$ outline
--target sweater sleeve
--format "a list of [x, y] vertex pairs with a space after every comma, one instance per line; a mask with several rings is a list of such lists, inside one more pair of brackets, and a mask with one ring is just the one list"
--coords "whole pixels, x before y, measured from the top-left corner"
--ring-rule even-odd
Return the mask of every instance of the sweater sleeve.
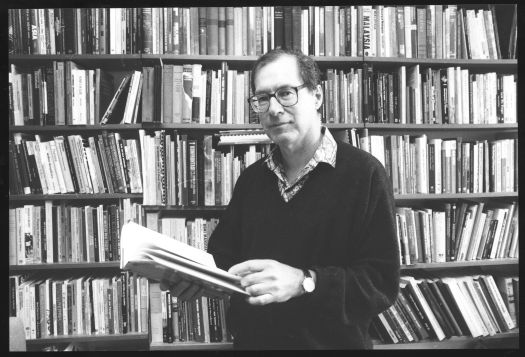
[[357, 259], [347, 266], [314, 266], [317, 276], [316, 288], [312, 294], [304, 295], [300, 297], [311, 311], [318, 314], [317, 318], [321, 321], [335, 321], [345, 324], [359, 322], [366, 322], [392, 304], [397, 296], [399, 288], [399, 250], [395, 226], [395, 212], [392, 188], [390, 181], [383, 167], [378, 164], [372, 167], [370, 177], [364, 185], [362, 193], [366, 197], [362, 217], [362, 224], [356, 231], [359, 238], [356, 245], [352, 249], [357, 249]]

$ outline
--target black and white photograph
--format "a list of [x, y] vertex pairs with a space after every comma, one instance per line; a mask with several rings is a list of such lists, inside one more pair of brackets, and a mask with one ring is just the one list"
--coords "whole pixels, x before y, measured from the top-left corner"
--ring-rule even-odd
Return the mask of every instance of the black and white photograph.
[[0, 183], [8, 202], [9, 302], [9, 351], [184, 351], [217, 352], [295, 350], [489, 350], [509, 356], [519, 350], [518, 19], [525, 17], [517, 3], [415, 4], [408, 2], [258, 3], [156, 1], [98, 2], [9, 1], [4, 12], [4, 36], [8, 51], [4, 89], [7, 150], [0, 157]]

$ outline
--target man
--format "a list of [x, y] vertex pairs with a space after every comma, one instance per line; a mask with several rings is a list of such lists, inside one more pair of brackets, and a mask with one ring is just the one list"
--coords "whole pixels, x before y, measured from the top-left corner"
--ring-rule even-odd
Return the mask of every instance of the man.
[[277, 146], [268, 156], [246, 168], [238, 179], [230, 202], [209, 241], [208, 249], [219, 267], [241, 277], [241, 284], [251, 296], [232, 295], [227, 319], [234, 338], [234, 348], [255, 349], [371, 348], [368, 330], [372, 318], [392, 304], [397, 296], [399, 277], [399, 255], [395, 229], [394, 206], [391, 184], [383, 167], [373, 156], [350, 145], [335, 140], [328, 129], [322, 126], [318, 111], [323, 101], [319, 70], [314, 60], [299, 52], [278, 49], [271, 51], [259, 58], [253, 68], [252, 85], [255, 95], [248, 100], [259, 116], [264, 130]]

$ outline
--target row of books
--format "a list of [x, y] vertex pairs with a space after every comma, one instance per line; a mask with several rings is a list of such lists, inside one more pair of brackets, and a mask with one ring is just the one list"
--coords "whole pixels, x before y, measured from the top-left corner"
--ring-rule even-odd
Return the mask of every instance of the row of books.
[[188, 64], [184, 65], [162, 64], [125, 73], [117, 84], [112, 74], [99, 68], [87, 69], [70, 61], [54, 61], [52, 66], [38, 68], [31, 71], [24, 71], [17, 65], [11, 64], [9, 76], [10, 121], [12, 125], [82, 125], [149, 122], [219, 124], [239, 124], [258, 123], [258, 118], [249, 105], [246, 99], [251, 95], [250, 82], [251, 71], [229, 70], [226, 62], [222, 62], [220, 69], [202, 70], [202, 64]]
[[89, 275], [80, 277], [76, 276], [69, 276], [62, 278], [48, 278], [35, 275], [15, 275], [9, 277], [10, 315], [21, 318], [24, 326], [26, 339], [35, 339], [61, 336], [84, 335], [104, 335], [123, 334], [135, 332], [148, 333], [149, 308], [148, 303], [149, 289], [148, 280], [135, 274], [127, 272], [122, 272], [112, 276], [105, 276]]
[[395, 211], [396, 225], [396, 230], [400, 248], [400, 264], [407, 265], [422, 263], [457, 261], [466, 261], [484, 259], [519, 258], [519, 211], [517, 202], [503, 203], [466, 202], [446, 203], [440, 208], [428, 208], [396, 207]]
[[136, 203], [131, 203], [129, 199], [122, 199], [119, 204], [73, 206], [65, 203], [55, 204], [50, 201], [45, 201], [44, 205], [25, 205], [21, 207], [9, 208], [9, 264], [15, 265], [74, 262], [93, 262], [116, 261], [120, 260], [120, 231], [123, 223], [132, 220], [141, 225], [143, 219], [142, 206]]
[[102, 115], [107, 109], [114, 93], [113, 76], [100, 68], [86, 69], [72, 61], [53, 61], [51, 65], [37, 67], [30, 70], [21, 67], [15, 64], [10, 64], [9, 79], [9, 112], [11, 125], [33, 125], [98, 124]]
[[467, 276], [447, 277], [432, 279], [416, 279], [410, 276], [401, 276], [400, 291], [394, 305], [379, 314], [373, 321], [373, 329], [380, 340], [385, 343], [406, 343], [432, 339], [440, 341], [453, 336], [490, 336], [512, 330], [518, 326], [519, 316], [519, 277], [501, 277], [489, 275], [479, 275], [477, 276]]
[[224, 299], [203, 297], [189, 300], [182, 300], [168, 291], [164, 291], [160, 290], [159, 283], [152, 283], [150, 287], [151, 333], [151, 343], [174, 343], [189, 342], [212, 343], [232, 341], [227, 325], [225, 315], [228, 302]]
[[[293, 6], [257, 7], [200, 7], [53, 9], [10, 9], [9, 14], [9, 53], [46, 54], [75, 53], [82, 54], [120, 54], [124, 53], [255, 56], [277, 47], [296, 48], [307, 54], [318, 56], [369, 56], [419, 58], [456, 58], [489, 59], [516, 58], [516, 8], [512, 20], [498, 18], [496, 7], [492, 5], [479, 9], [465, 8], [453, 5], [400, 6], [367, 5], [363, 6]], [[510, 38], [500, 38], [500, 31]]]
[[270, 144], [250, 145], [243, 150], [230, 150], [226, 152], [213, 148], [213, 135], [207, 135], [192, 137], [185, 134], [178, 134], [176, 130], [156, 130], [151, 135], [147, 135], [144, 130], [140, 128], [139, 133], [142, 145], [143, 179], [144, 188], [143, 205], [150, 205], [215, 206], [228, 204], [236, 181], [243, 169], [268, 153], [270, 149]]
[[471, 73], [468, 68], [450, 67], [437, 69], [427, 68], [421, 70], [419, 65], [407, 67], [403, 65], [394, 71], [385, 71], [374, 69], [372, 65], [365, 65], [364, 68], [352, 68], [345, 70], [327, 69], [325, 78], [322, 82], [324, 93], [323, 120], [328, 123], [360, 123], [365, 122], [378, 123], [425, 124], [484, 124], [517, 123], [517, 87], [516, 76], [511, 74], [499, 74], [494, 72], [482, 73]]
[[[363, 6], [363, 48], [364, 56], [450, 59], [503, 59], [498, 29], [502, 24], [498, 24], [495, 5], [488, 5], [486, 9], [471, 9], [459, 7], [455, 5], [428, 5], [424, 7], [406, 6]], [[506, 58], [513, 58], [515, 49], [510, 50], [515, 44], [515, 39], [501, 39], [509, 42], [509, 52], [504, 54]]]
[[468, 141], [460, 137], [451, 139], [447, 138], [428, 138], [426, 134], [414, 136], [408, 135], [368, 135], [368, 129], [363, 129], [359, 139], [359, 147], [375, 156], [383, 165], [392, 180], [394, 193], [398, 194], [429, 193], [470, 193], [493, 192], [518, 192], [518, 146], [517, 139], [476, 140]]
[[[13, 125], [82, 125], [150, 122], [216, 124], [241, 124], [258, 123], [259, 119], [245, 100], [251, 95], [251, 71], [230, 70], [226, 62], [222, 62], [220, 69], [203, 70], [202, 64], [161, 64], [126, 73], [115, 87], [112, 74], [100, 69], [85, 69], [71, 61], [55, 61], [52, 67], [37, 68], [28, 74], [12, 63], [10, 74], [10, 120]], [[324, 104], [322, 108], [322, 121], [328, 123], [360, 123], [365, 122], [427, 124], [492, 124], [517, 122], [517, 78], [514, 74], [484, 73], [471, 73], [467, 68], [451, 67], [438, 69], [426, 68], [421, 71], [419, 65], [401, 66], [395, 71], [384, 72], [366, 64], [363, 68], [351, 68], [345, 71], [328, 68], [323, 75]]]
[[[250, 85], [251, 71], [231, 70], [226, 62], [222, 62], [219, 69], [202, 70], [202, 64], [187, 64], [181, 65], [169, 64], [159, 65], [152, 67], [143, 67], [142, 71], [143, 81], [141, 122], [184, 123], [215, 124], [239, 124], [258, 123], [258, 118], [249, 105], [246, 99], [250, 96], [251, 90]], [[117, 113], [116, 117], [107, 120], [116, 123], [123, 120]]]
[[100, 135], [85, 138], [80, 135], [56, 136], [49, 140], [41, 139], [39, 134], [34, 135], [34, 140], [27, 139], [16, 133], [13, 139], [9, 141], [9, 169], [10, 175], [9, 186], [10, 194], [30, 194], [85, 193], [142, 193], [141, 154], [140, 144], [137, 139], [128, 139], [121, 137], [120, 133], [103, 131]]
[[145, 222], [147, 227], [176, 240], [181, 242], [206, 251], [208, 244], [208, 240], [220, 220], [217, 218], [206, 218], [197, 217], [190, 219], [182, 217], [160, 217], [159, 212], [146, 212], [145, 216], [146, 220]]

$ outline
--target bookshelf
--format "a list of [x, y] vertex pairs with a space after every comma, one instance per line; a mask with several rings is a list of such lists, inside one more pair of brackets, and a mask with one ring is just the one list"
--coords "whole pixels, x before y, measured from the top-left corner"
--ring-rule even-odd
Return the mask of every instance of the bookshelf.
[[[9, 62], [26, 71], [51, 65], [55, 62], [71, 61], [86, 69], [101, 68], [114, 74], [113, 83], [115, 89], [125, 73], [145, 67], [163, 64], [183, 65], [201, 64], [204, 69], [220, 70], [222, 63], [227, 63], [229, 70], [248, 71], [258, 56], [250, 55], [166, 54], [160, 53], [94, 54], [43, 54], [9, 53]], [[355, 55], [325, 56], [313, 55], [325, 75], [328, 69], [342, 70], [372, 67], [375, 72], [395, 72], [402, 66], [409, 67], [419, 65], [421, 75], [427, 67], [432, 69], [461, 68], [475, 75], [490, 72], [517, 75], [518, 59], [506, 56], [502, 47], [502, 56], [498, 59], [471, 59], [413, 58]], [[141, 130], [150, 135], [156, 131], [174, 131], [192, 136], [213, 135], [222, 130], [261, 129], [258, 123], [229, 124], [144, 122], [131, 124], [53, 125], [9, 125], [10, 136], [19, 135], [31, 137], [36, 134], [48, 139], [56, 135], [68, 136], [78, 134], [85, 138], [98, 135], [103, 132], [119, 132], [125, 138], [138, 139]], [[496, 140], [502, 138], [517, 138], [518, 123], [476, 124], [381, 123], [364, 121], [361, 117], [360, 122], [324, 123], [328, 128], [340, 136], [347, 136], [347, 131], [355, 129], [359, 134], [368, 129], [368, 135], [408, 135], [415, 137], [424, 134], [431, 138], [452, 138], [460, 136], [467, 140]], [[136, 345], [137, 349], [166, 350], [232, 349], [232, 343], [163, 343], [151, 342], [149, 333], [131, 333], [120, 335], [109, 335], [63, 336], [28, 340], [28, 346], [36, 350], [48, 345], [75, 342], [89, 349], [119, 349]], [[402, 265], [402, 274], [412, 274], [424, 277], [448, 273], [459, 274], [472, 271], [518, 274], [519, 258], [497, 258], [465, 261], [430, 262]], [[69, 193], [65, 194], [10, 194], [9, 203], [12, 208], [28, 205], [42, 205], [49, 200], [55, 204], [80, 205], [108, 204], [128, 200], [137, 203], [143, 201], [144, 193], [96, 193], [90, 194]], [[395, 195], [396, 206], [439, 208], [442, 203], [459, 203], [465, 201], [483, 202], [487, 204], [494, 202], [510, 202], [518, 200], [518, 192], [507, 192], [445, 193], [404, 193]], [[416, 343], [384, 344], [376, 341], [374, 349], [419, 348], [517, 348], [520, 331], [512, 330], [492, 336], [474, 338], [463, 336], [456, 336], [440, 341], [420, 341]], [[119, 272], [119, 261], [100, 262], [69, 262], [19, 265], [10, 264], [10, 275], [29, 273], [51, 274], [58, 272], [78, 271]], [[226, 206], [222, 205], [201, 206], [152, 204], [142, 206], [143, 221], [148, 213], [157, 213], [159, 219], [166, 217], [197, 218], [219, 218]], [[487, 8], [482, 5], [465, 5], [465, 9]], [[500, 41], [509, 41], [504, 37], [511, 32], [500, 32]]]
[[421, 349], [519, 349], [519, 328], [518, 330], [500, 334], [497, 336], [491, 336], [483, 338], [453, 337], [449, 339], [446, 343], [432, 341], [428, 341], [416, 343], [394, 344], [382, 344], [378, 342], [374, 344], [373, 349], [378, 350], [390, 350]]
[[39, 351], [46, 347], [54, 346], [61, 350], [70, 344], [73, 344], [82, 351], [93, 351], [116, 350], [139, 351], [145, 351], [149, 350], [148, 333], [128, 333], [130, 334], [118, 335], [82, 336], [74, 336], [54, 337], [38, 339], [30, 339], [26, 341], [28, 351]]

